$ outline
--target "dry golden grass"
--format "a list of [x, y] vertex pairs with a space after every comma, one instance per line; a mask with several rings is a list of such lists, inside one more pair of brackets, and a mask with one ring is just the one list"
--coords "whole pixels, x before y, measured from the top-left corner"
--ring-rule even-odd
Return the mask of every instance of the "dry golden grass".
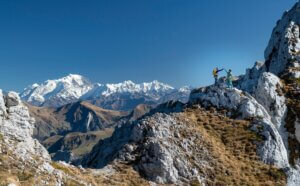
[[[288, 110], [286, 118], [286, 122], [285, 127], [290, 134], [295, 135], [295, 123], [297, 118], [300, 118], [300, 99], [299, 101], [300, 92], [296, 90], [296, 89], [300, 87], [300, 78], [296, 79], [285, 78], [283, 84], [284, 82], [284, 86], [283, 91], [287, 99], [286, 104], [287, 102]], [[300, 158], [300, 153], [298, 150], [300, 147], [300, 143], [294, 137], [290, 136], [289, 136], [288, 140], [290, 152], [289, 155], [289, 160], [292, 165], [294, 165], [296, 160]]]
[[212, 164], [213, 169], [210, 173], [209, 179], [207, 182], [208, 185], [285, 185], [286, 181], [286, 176], [281, 170], [273, 166], [267, 165], [261, 162], [256, 154], [257, 144], [261, 139], [261, 137], [249, 130], [250, 121], [233, 120], [218, 114], [214, 114], [201, 109], [187, 109], [184, 114], [184, 118], [190, 118], [190, 127], [194, 127], [195, 131], [201, 134], [206, 141], [207, 147], [215, 160]]
[[[88, 169], [83, 170], [73, 166], [68, 166], [55, 162], [50, 163], [54, 168], [63, 172], [64, 173], [63, 180], [64, 185], [69, 186], [78, 186], [88, 184], [95, 186], [112, 185], [119, 186], [138, 186], [142, 185], [146, 186], [149, 185], [148, 181], [142, 178], [131, 166], [119, 163], [114, 165], [114, 169], [111, 173], [107, 173], [96, 170]], [[47, 181], [48, 185], [53, 185], [57, 179], [55, 175], [51, 175], [43, 173], [37, 173], [38, 169], [37, 165], [34, 165], [16, 158], [11, 152], [6, 151], [0, 154], [0, 186], [9, 185], [7, 184], [13, 183], [17, 185], [26, 186], [43, 185], [43, 181]]]
[[[47, 181], [50, 185], [55, 182], [56, 178], [52, 175], [49, 175], [42, 173], [37, 174], [38, 170], [38, 165], [32, 164], [28, 162], [24, 162], [23, 160], [19, 159], [15, 156], [14, 156], [12, 152], [5, 148], [5, 146], [1, 145], [1, 148], [3, 152], [0, 154], [0, 185], [9, 185], [7, 184], [13, 183], [17, 185], [26, 186], [40, 185], [42, 184], [42, 180], [47, 180]], [[38, 158], [34, 159], [38, 162], [40, 162]]]
[[149, 185], [149, 182], [142, 178], [139, 174], [139, 173], [134, 170], [131, 166], [123, 164], [117, 164], [116, 166], [115, 164], [116, 173], [106, 177], [101, 177], [97, 179], [96, 178], [97, 183], [101, 185], [105, 184], [106, 185], [112, 185], [133, 186], [141, 186], [141, 185], [145, 186]]
[[[113, 165], [115, 171], [111, 173], [105, 173], [100, 171], [89, 169], [85, 169], [87, 170], [83, 171], [75, 167], [67, 166], [58, 163], [52, 162], [52, 166], [59, 170], [60, 170], [69, 175], [73, 177], [75, 179], [69, 180], [71, 179], [68, 180], [74, 183], [80, 184], [77, 180], [81, 180], [92, 185], [99, 186], [105, 185], [114, 186], [138, 186], [142, 185], [145, 186], [149, 185], [148, 181], [147, 181], [140, 176], [131, 166], [120, 163], [116, 164]], [[66, 179], [67, 186], [69, 183], [68, 184]]]

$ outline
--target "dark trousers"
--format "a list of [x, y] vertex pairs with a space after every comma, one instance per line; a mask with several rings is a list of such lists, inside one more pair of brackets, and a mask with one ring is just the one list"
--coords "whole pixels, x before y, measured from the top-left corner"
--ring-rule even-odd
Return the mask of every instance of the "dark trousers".
[[218, 76], [214, 76], [215, 80], [215, 85], [217, 85], [218, 81]]

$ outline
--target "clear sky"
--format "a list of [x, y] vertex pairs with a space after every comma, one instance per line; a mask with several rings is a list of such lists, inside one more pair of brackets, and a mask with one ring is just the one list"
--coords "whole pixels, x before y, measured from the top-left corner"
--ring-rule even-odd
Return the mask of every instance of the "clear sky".
[[296, 0], [0, 0], [0, 89], [20, 91], [29, 84], [42, 82], [48, 79], [55, 79], [72, 73], [80, 74], [87, 77], [93, 81], [103, 83], [114, 83], [126, 80], [131, 80], [138, 83], [145, 81], [158, 80], [177, 87], [185, 85], [199, 86], [212, 83], [211, 70], [216, 66], [228, 68], [232, 68], [234, 74], [238, 75], [245, 72], [245, 68], [252, 66], [256, 60], [264, 60], [263, 53], [276, 22], [280, 18], [284, 11], [292, 7]]

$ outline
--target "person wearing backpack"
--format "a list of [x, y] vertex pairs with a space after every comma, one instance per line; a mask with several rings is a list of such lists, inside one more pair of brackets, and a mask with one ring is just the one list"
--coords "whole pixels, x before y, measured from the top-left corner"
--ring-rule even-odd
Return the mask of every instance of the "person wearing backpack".
[[215, 80], [215, 84], [216, 86], [218, 82], [218, 78], [219, 74], [217, 74], [225, 69], [220, 69], [219, 71], [218, 67], [217, 67], [213, 69], [213, 75]]

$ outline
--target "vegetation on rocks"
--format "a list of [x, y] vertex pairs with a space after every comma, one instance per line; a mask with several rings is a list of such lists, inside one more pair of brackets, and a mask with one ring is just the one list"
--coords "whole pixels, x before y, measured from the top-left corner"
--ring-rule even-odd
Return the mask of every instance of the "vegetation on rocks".
[[213, 171], [209, 174], [211, 179], [207, 181], [207, 184], [216, 185], [277, 185], [275, 184], [284, 185], [286, 182], [286, 177], [283, 171], [278, 168], [262, 163], [256, 153], [257, 146], [263, 138], [250, 130], [251, 122], [244, 120], [234, 120], [224, 116], [215, 112], [211, 113], [202, 109], [193, 109], [189, 108], [183, 113], [185, 117], [190, 119], [190, 126], [194, 129], [196, 133], [203, 135], [208, 146], [207, 147], [212, 154], [214, 160], [212, 164]]
[[300, 94], [300, 78], [296, 78], [292, 79], [289, 78], [284, 80], [285, 84], [284, 91], [285, 95], [287, 98], [287, 102], [288, 110], [287, 115], [285, 120], [286, 124], [285, 127], [287, 130], [291, 135], [288, 136], [288, 143], [290, 151], [290, 153], [289, 160], [292, 165], [295, 165], [295, 161], [300, 158], [300, 152], [297, 150], [300, 149], [300, 144], [298, 140], [297, 142], [296, 135], [296, 130], [295, 125], [297, 118], [300, 118], [300, 102], [299, 98]]

